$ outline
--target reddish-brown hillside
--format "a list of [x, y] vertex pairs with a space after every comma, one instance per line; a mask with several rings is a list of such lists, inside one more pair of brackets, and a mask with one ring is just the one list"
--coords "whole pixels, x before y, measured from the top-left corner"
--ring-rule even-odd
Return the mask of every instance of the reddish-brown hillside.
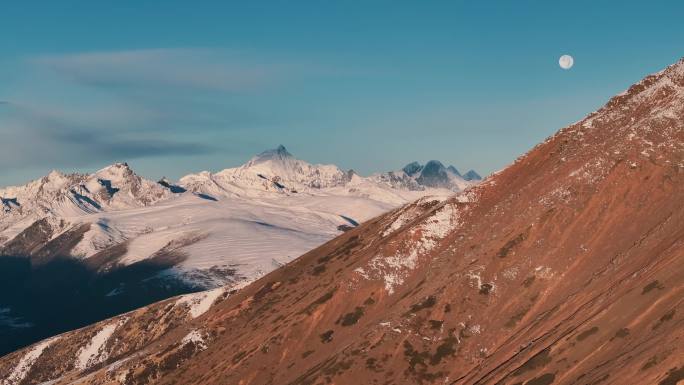
[[[6, 356], [0, 362], [0, 370], [7, 384], [25, 384], [57, 379], [54, 383], [117, 384], [362, 384], [675, 384], [684, 378], [684, 70], [684, 60], [646, 78], [579, 123], [566, 127], [481, 185], [447, 201], [420, 201], [365, 223], [230, 296], [218, 295], [209, 310], [193, 318], [177, 300], [167, 301]], [[77, 357], [108, 326], [115, 329], [98, 351], [106, 354], [94, 363], [76, 366]]]

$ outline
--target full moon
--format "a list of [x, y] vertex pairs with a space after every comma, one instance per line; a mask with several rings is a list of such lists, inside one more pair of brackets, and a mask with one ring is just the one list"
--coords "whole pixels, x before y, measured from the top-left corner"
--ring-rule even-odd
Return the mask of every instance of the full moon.
[[562, 55], [559, 59], [559, 64], [561, 68], [566, 70], [570, 69], [573, 65], [574, 64], [574, 60], [572, 56], [568, 55]]

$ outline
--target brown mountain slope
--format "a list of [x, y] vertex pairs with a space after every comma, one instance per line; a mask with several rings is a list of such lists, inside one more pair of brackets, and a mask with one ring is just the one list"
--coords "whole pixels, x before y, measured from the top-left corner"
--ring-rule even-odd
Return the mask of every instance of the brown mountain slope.
[[[54, 339], [1, 358], [0, 373], [6, 384], [27, 384], [56, 379], [54, 383], [129, 384], [404, 384], [675, 384], [684, 378], [684, 204], [684, 60], [662, 72], [648, 77], [584, 120], [567, 127], [476, 188], [444, 202], [424, 200], [369, 221], [230, 296], [218, 292], [198, 299], [214, 306], [195, 318], [184, 300], [170, 300]], [[84, 363], [77, 359], [94, 348], [97, 359]], [[103, 344], [98, 335], [113, 329]]]

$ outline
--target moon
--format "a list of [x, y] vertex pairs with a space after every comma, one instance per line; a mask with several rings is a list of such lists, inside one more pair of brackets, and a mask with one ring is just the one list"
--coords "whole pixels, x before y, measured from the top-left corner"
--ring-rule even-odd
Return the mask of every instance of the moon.
[[561, 68], [567, 70], [571, 68], [574, 64], [574, 60], [572, 56], [565, 54], [560, 57], [558, 62]]

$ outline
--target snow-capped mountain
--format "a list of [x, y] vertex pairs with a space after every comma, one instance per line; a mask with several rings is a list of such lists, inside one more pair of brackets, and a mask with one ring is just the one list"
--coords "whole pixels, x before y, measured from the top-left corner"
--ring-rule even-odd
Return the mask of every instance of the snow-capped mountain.
[[[473, 170], [470, 170], [461, 176], [467, 181], [478, 181], [482, 180], [482, 178], [477, 172]], [[452, 167], [454, 166], [449, 166]]]
[[[352, 171], [343, 171], [334, 165], [314, 165], [295, 158], [282, 145], [275, 149], [264, 151], [241, 166], [212, 173], [207, 171], [183, 176], [176, 184], [164, 178], [158, 182], [147, 180], [134, 173], [126, 163], [118, 163], [104, 168], [92, 174], [66, 174], [56, 171], [27, 185], [0, 189], [2, 208], [0, 215], [0, 245], [11, 240], [40, 219], [51, 229], [49, 237], [55, 237], [72, 225], [87, 222], [100, 224], [91, 228], [72, 251], [79, 257], [87, 258], [113, 244], [128, 240], [150, 230], [142, 224], [138, 230], [129, 230], [137, 226], [114, 226], [122, 218], [159, 218], [160, 214], [171, 207], [207, 203], [195, 198], [219, 203], [204, 211], [219, 211], [238, 202], [261, 206], [313, 207], [334, 216], [348, 218], [354, 223], [367, 219], [388, 209], [426, 195], [445, 196], [474, 184], [449, 171], [438, 161], [430, 161], [424, 167], [414, 162], [402, 170], [362, 177]], [[349, 223], [345, 218], [339, 226]], [[366, 206], [376, 207], [369, 211]], [[295, 206], [285, 203], [296, 202]], [[108, 226], [101, 225], [104, 220]]]
[[266, 193], [273, 192], [287, 194], [310, 193], [327, 188], [342, 186], [350, 180], [349, 175], [334, 165], [313, 165], [309, 163], [295, 158], [282, 145], [275, 149], [265, 151], [249, 160], [246, 164], [235, 168], [229, 168], [213, 174], [206, 171], [196, 174], [190, 174], [180, 179], [179, 185], [193, 192], [217, 197], [228, 196], [262, 196]]
[[151, 205], [172, 195], [169, 189], [141, 177], [134, 173], [126, 163], [117, 163], [89, 175], [83, 174], [64, 174], [58, 171], [52, 171], [46, 176], [23, 186], [0, 188], [3, 209], [0, 213], [0, 230], [6, 237], [10, 232], [4, 232], [9, 227], [23, 221], [26, 226], [32, 221], [45, 217], [65, 218], [103, 211], [121, 210]]
[[[214, 173], [204, 172], [188, 175], [175, 182], [165, 179], [154, 182], [138, 176], [126, 163], [118, 163], [91, 174], [63, 174], [55, 170], [45, 177], [23, 186], [0, 189], [3, 204], [0, 214], [0, 256], [19, 258], [19, 263], [27, 263], [27, 277], [37, 269], [44, 271], [67, 264], [72, 274], [87, 271], [77, 285], [61, 292], [40, 293], [43, 297], [68, 295], [88, 290], [92, 295], [79, 304], [87, 308], [95, 298], [99, 305], [110, 303], [108, 310], [119, 313], [130, 308], [185, 292], [250, 282], [358, 224], [393, 208], [427, 195], [447, 197], [470, 182], [432, 187], [421, 185], [416, 177], [406, 177], [405, 184], [392, 182], [389, 173], [363, 177], [332, 165], [314, 165], [295, 158], [281, 146], [257, 155], [243, 165]], [[23, 332], [30, 333], [40, 328], [41, 317], [48, 316], [31, 307], [39, 299], [22, 297], [6, 298], [0, 293], [0, 306], [13, 324], [34, 325]], [[95, 321], [94, 315], [84, 312], [84, 322]], [[19, 338], [22, 332], [15, 332], [11, 338]], [[6, 268], [4, 273], [9, 275], [13, 268]]]
[[[231, 196], [262, 196], [266, 193], [278, 192], [285, 195], [300, 194], [310, 194], [317, 195], [335, 190], [335, 194], [364, 196], [372, 199], [395, 202], [405, 201], [404, 191], [424, 191], [431, 188], [443, 189], [458, 192], [477, 182], [479, 179], [466, 180], [457, 173], [447, 171], [439, 161], [431, 161], [424, 166], [414, 162], [400, 170], [376, 174], [366, 177], [361, 177], [352, 170], [344, 171], [334, 165], [314, 165], [295, 158], [282, 145], [275, 149], [266, 151], [254, 157], [244, 165], [214, 173], [206, 171], [196, 174], [190, 174], [180, 179], [178, 185], [190, 191], [212, 197]], [[416, 171], [410, 173], [405, 170], [417, 167]]]
[[377, 183], [384, 184], [397, 189], [405, 189], [414, 191], [418, 191], [433, 188], [447, 189], [456, 192], [461, 191], [470, 186], [478, 182], [481, 178], [471, 170], [467, 179], [461, 175], [457, 169], [453, 166], [446, 167], [440, 162], [436, 160], [430, 160], [424, 165], [417, 162], [410, 163], [400, 170], [383, 173], [379, 174], [375, 174], [370, 177]]

